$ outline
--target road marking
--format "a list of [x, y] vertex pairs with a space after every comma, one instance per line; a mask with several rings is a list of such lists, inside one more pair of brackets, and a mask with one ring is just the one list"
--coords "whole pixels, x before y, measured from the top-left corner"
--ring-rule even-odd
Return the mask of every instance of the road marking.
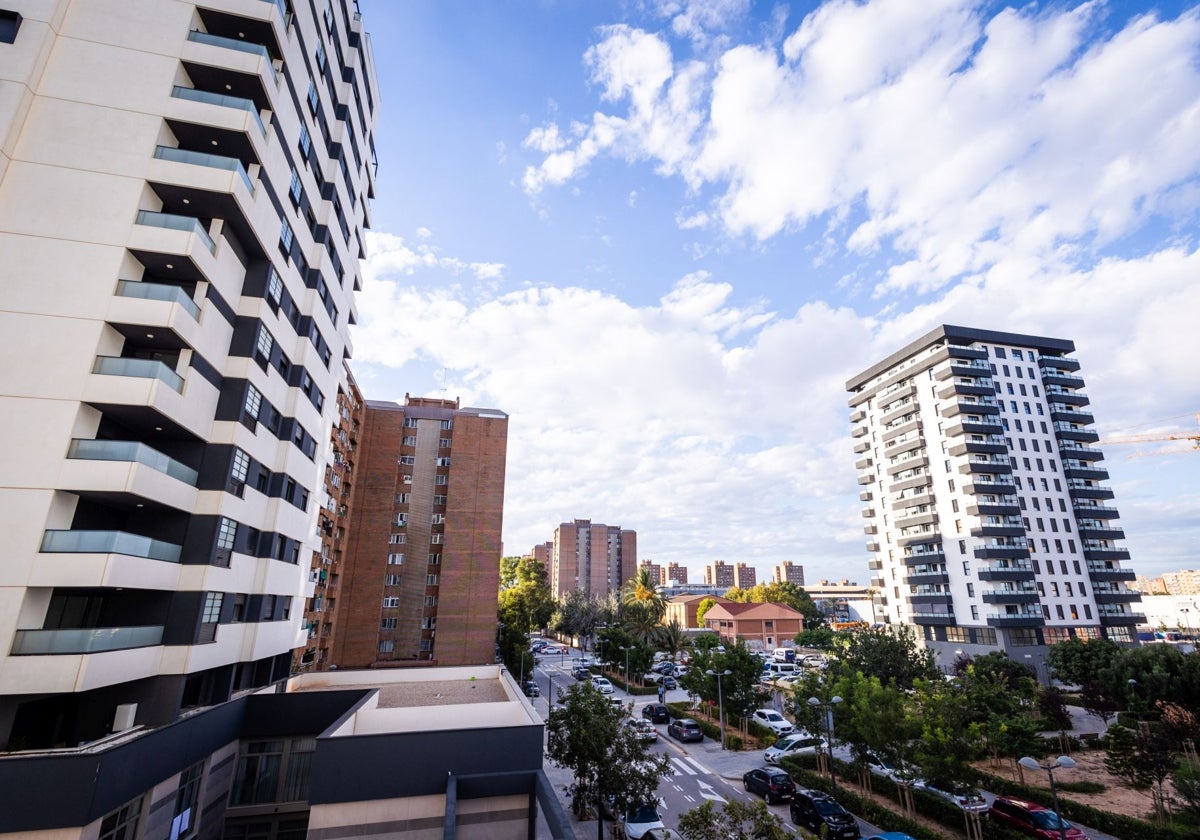
[[683, 798], [689, 802], [694, 802], [696, 801], [692, 796], [688, 795], [685, 794]]
[[704, 782], [698, 782], [701, 796], [706, 799], [718, 802], [724, 804], [727, 800], [716, 793], [712, 786]]
[[673, 757], [669, 760], [679, 771], [687, 774], [693, 776], [697, 775], [697, 771], [682, 760]]
[[689, 757], [685, 759], [685, 760], [698, 769], [699, 772], [708, 775], [713, 775], [711, 771], [695, 760], [695, 759]]
[[677, 791], [682, 792], [683, 790], [682, 786], [677, 785], [673, 785], [673, 786]]

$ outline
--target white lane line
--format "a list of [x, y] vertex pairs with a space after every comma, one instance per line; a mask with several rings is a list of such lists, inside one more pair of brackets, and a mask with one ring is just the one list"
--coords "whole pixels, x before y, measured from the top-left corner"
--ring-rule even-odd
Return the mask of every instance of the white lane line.
[[680, 792], [684, 791], [683, 790], [682, 786], [678, 785], [673, 785], [674, 789], [675, 789]]
[[687, 801], [690, 802], [695, 802], [696, 800], [692, 796], [688, 795], [685, 794], [683, 798]]
[[690, 758], [683, 759], [692, 765], [697, 768], [700, 773], [707, 775], [712, 775], [712, 772], [694, 759], [689, 757]]
[[687, 774], [693, 776], [697, 775], [697, 772], [683, 760], [672, 757], [671, 762], [679, 771]]

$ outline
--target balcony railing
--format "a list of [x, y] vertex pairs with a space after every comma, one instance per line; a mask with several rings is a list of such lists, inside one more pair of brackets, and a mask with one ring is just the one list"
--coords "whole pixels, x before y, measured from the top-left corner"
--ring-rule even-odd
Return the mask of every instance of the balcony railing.
[[129, 627], [16, 630], [12, 650], [13, 655], [86, 654], [157, 645], [162, 644], [164, 626], [137, 626]]
[[190, 151], [173, 147], [160, 145], [156, 147], [155, 158], [237, 172], [251, 194], [255, 192], [254, 186], [240, 159], [226, 156]]
[[136, 224], [184, 231], [195, 234], [201, 238], [210, 253], [215, 253], [216, 245], [210, 234], [199, 219], [192, 217], [145, 210], [139, 210], [136, 219]]
[[180, 304], [194, 319], [199, 320], [200, 314], [200, 308], [195, 302], [182, 288], [167, 284], [120, 280], [117, 287], [117, 296], [165, 301]]
[[180, 393], [183, 387], [183, 378], [163, 362], [157, 360], [102, 356], [97, 356], [93, 368], [93, 373], [110, 375], [157, 379], [167, 384]]
[[188, 40], [191, 41], [240, 51], [256, 55], [264, 58], [269, 69], [272, 80], [275, 80], [275, 70], [269, 51], [261, 44], [216, 35], [196, 30], [188, 32]]
[[47, 553], [119, 554], [179, 564], [182, 550], [180, 545], [131, 533], [120, 531], [81, 530], [47, 530], [44, 534], [40, 551]]
[[252, 114], [262, 135], [266, 136], [266, 129], [256, 104], [251, 100], [240, 97], [218, 94], [177, 85], [172, 88], [172, 97], [242, 110]]
[[68, 451], [68, 458], [86, 460], [99, 460], [133, 462], [143, 464], [187, 484], [195, 486], [198, 480], [198, 472], [187, 466], [143, 443], [131, 441], [81, 439], [73, 439]]

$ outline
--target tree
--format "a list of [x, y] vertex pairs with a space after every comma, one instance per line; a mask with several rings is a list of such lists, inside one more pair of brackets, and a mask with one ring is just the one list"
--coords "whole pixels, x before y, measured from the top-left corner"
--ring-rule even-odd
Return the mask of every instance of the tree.
[[914, 746], [915, 757], [927, 780], [938, 786], [975, 783], [977, 773], [970, 762], [980, 757], [983, 751], [982, 724], [973, 720], [979, 714], [973, 709], [965, 692], [961, 687], [938, 678], [933, 680], [916, 680], [914, 684], [915, 704], [914, 712], [920, 719], [920, 733]]
[[601, 623], [602, 605], [596, 596], [582, 589], [577, 589], [567, 593], [560, 602], [553, 619], [553, 626], [558, 632], [586, 639], [592, 636], [597, 625]]
[[[1046, 740], [1041, 736], [1037, 721], [1024, 715], [1005, 719], [996, 717], [989, 723], [989, 734], [992, 748], [996, 755], [1017, 761], [1024, 756], [1029, 756], [1039, 760], [1047, 754]], [[1023, 783], [1023, 772], [1021, 766], [1017, 763], [1018, 772]]]
[[1116, 714], [1121, 708], [1121, 703], [1115, 698], [1110, 696], [1105, 685], [1095, 680], [1089, 680], [1083, 684], [1081, 695], [1081, 706], [1089, 715], [1097, 718], [1106, 725]]
[[1102, 671], [1109, 667], [1121, 652], [1120, 647], [1106, 638], [1085, 640], [1071, 637], [1050, 647], [1046, 660], [1048, 666], [1059, 680], [1069, 685], [1080, 685], [1098, 679]]
[[[758, 705], [758, 679], [762, 672], [761, 661], [749, 651], [741, 641], [732, 644], [701, 647], [699, 638], [692, 656], [692, 663], [682, 680], [683, 687], [710, 704], [722, 701], [727, 721], [731, 716], [741, 716]], [[730, 674], [721, 678], [719, 689], [716, 677], [707, 675], [708, 669], [718, 673], [729, 670]]]
[[646, 602], [635, 601], [622, 607], [622, 624], [631, 635], [644, 645], [654, 644], [659, 641], [663, 627], [661, 623], [661, 617], [655, 613], [653, 606]]
[[1133, 733], [1127, 728], [1123, 726], [1111, 726], [1106, 733], [1107, 746], [1104, 764], [1109, 773], [1124, 779], [1131, 784], [1137, 784], [1138, 776], [1135, 761], [1137, 742]]
[[838, 635], [826, 625], [821, 625], [803, 630], [794, 636], [794, 641], [797, 646], [813, 648], [820, 650], [833, 650]]
[[696, 617], [697, 627], [704, 627], [704, 617], [710, 609], [718, 603], [714, 598], [705, 598], [698, 603]]
[[502, 562], [502, 577], [505, 573], [504, 567], [507, 560], [516, 560], [511, 566], [511, 575], [508, 585], [501, 588], [499, 594], [499, 616], [501, 622], [512, 625], [522, 633], [528, 633], [531, 629], [544, 627], [549, 623], [555, 608], [544, 567], [536, 561], [528, 558], [505, 558]]
[[1047, 687], [1039, 690], [1037, 701], [1038, 710], [1044, 724], [1043, 730], [1055, 729], [1060, 730], [1070, 729], [1073, 723], [1066, 708], [1065, 698], [1061, 690], [1055, 687]]
[[673, 660], [677, 658], [678, 654], [692, 645], [692, 639], [677, 619], [673, 619], [664, 625], [658, 639], [661, 649], [667, 652]]
[[622, 607], [638, 606], [643, 614], [652, 618], [655, 623], [660, 623], [666, 611], [666, 601], [658, 589], [658, 585], [649, 568], [644, 567], [639, 569], [636, 575], [624, 584], [621, 595], [621, 603]]
[[895, 633], [883, 628], [873, 628], [859, 631], [849, 635], [847, 646], [840, 659], [830, 665], [840, 674], [857, 672], [878, 677], [883, 684], [896, 686], [902, 689], [912, 689], [916, 680], [940, 680], [932, 651], [917, 647], [916, 638], [911, 628], [903, 627]]
[[622, 712], [589, 683], [573, 684], [560, 694], [560, 705], [552, 709], [547, 724], [547, 755], [556, 765], [573, 771], [574, 779], [570, 789], [573, 811], [581, 817], [603, 800], [611, 801], [615, 813], [623, 813], [630, 805], [656, 801], [658, 780], [671, 772], [669, 760], [665, 755], [649, 753], [647, 748], [622, 721]]
[[780, 817], [771, 812], [764, 802], [756, 800], [749, 802], [726, 800], [719, 813], [710, 799], [698, 806], [680, 815], [677, 830], [685, 840], [788, 840], [792, 837]]

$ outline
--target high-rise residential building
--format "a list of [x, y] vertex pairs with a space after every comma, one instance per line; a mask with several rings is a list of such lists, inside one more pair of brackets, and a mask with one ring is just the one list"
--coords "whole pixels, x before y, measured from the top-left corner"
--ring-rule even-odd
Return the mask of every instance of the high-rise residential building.
[[577, 518], [574, 522], [560, 524], [554, 534], [550, 581], [551, 590], [557, 598], [577, 589], [602, 597], [619, 590], [623, 583], [633, 577], [638, 566], [636, 532]]
[[340, 625], [338, 618], [339, 591], [345, 572], [344, 554], [348, 529], [354, 520], [351, 503], [359, 436], [364, 419], [364, 406], [362, 396], [352, 375], [347, 371], [346, 381], [340, 385], [337, 394], [337, 413], [328, 442], [329, 449], [317, 518], [317, 537], [321, 545], [312, 552], [309, 574], [314, 593], [306, 599], [303, 618], [306, 637], [304, 646], [295, 651], [294, 670], [323, 670], [330, 666], [334, 637]]
[[673, 562], [668, 564], [666, 573], [667, 579], [666, 583], [671, 584], [687, 584], [688, 580], [688, 570], [686, 566], [682, 564]]
[[667, 581], [667, 575], [665, 567], [659, 564], [656, 564], [649, 560], [639, 563], [639, 571], [643, 569], [649, 571], [652, 580], [658, 585], [666, 585]]
[[755, 568], [743, 562], [738, 562], [735, 567], [733, 576], [734, 580], [734, 586], [741, 589], [748, 589], [754, 587], [757, 583], [757, 576]]
[[549, 571], [552, 565], [553, 559], [553, 541], [549, 541], [534, 546], [528, 556], [541, 565], [547, 572], [547, 580], [549, 580]]
[[942, 325], [848, 381], [855, 448], [874, 586], [887, 621], [913, 626], [946, 665], [960, 652], [979, 654], [999, 650], [1039, 667], [1047, 646], [1071, 637], [1133, 641], [1133, 628], [1145, 618], [1133, 610], [1141, 597], [1124, 585], [1136, 576], [1120, 564], [1129, 558], [1116, 518], [1096, 431], [1072, 341]]
[[339, 668], [405, 664], [474, 665], [494, 661], [508, 417], [496, 410], [460, 407], [455, 400], [409, 397], [403, 404], [367, 400], [353, 494], [354, 517], [346, 543], [339, 619], [332, 659]]
[[802, 565], [793, 563], [790, 561], [784, 561], [783, 563], [774, 567], [773, 572], [773, 581], [777, 583], [787, 582], [799, 586], [804, 586], [804, 569]]
[[1192, 570], [1181, 570], [1176, 572], [1164, 573], [1161, 577], [1162, 583], [1166, 593], [1173, 595], [1200, 595], [1200, 571]]
[[714, 561], [705, 565], [705, 584], [727, 588], [731, 588], [735, 585], [734, 570], [733, 566], [722, 561]]
[[1131, 587], [1140, 593], [1148, 595], [1169, 594], [1165, 582], [1162, 577], [1150, 578], [1138, 575], [1135, 579]]
[[14, 444], [0, 464], [0, 517], [9, 547], [0, 577], [0, 748], [70, 746], [138, 725], [152, 727], [287, 677], [303, 634], [304, 601], [313, 592], [309, 560], [323, 548], [317, 532], [345, 368], [373, 184], [376, 93], [370, 44], [358, 15], [341, 2], [311, 6], [247, 0], [98, 3], [20, 3], [10, 44], [0, 46], [0, 344], [9, 363], [0, 373], [0, 427]]

